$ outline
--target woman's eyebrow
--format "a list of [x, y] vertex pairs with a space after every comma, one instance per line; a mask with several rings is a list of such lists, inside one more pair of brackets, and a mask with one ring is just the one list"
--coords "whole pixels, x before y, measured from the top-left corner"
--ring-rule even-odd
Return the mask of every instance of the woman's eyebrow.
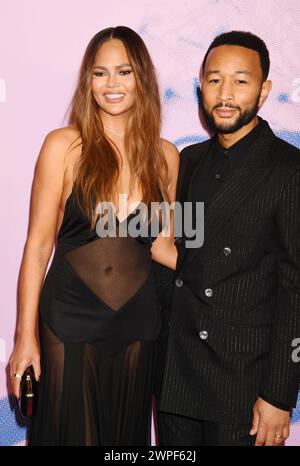
[[107, 70], [109, 68], [114, 68], [118, 69], [123, 67], [126, 66], [130, 67], [132, 66], [128, 63], [125, 63], [115, 66], [108, 67], [96, 65], [95, 64], [94, 69], [99, 68], [97, 69], [102, 69]]

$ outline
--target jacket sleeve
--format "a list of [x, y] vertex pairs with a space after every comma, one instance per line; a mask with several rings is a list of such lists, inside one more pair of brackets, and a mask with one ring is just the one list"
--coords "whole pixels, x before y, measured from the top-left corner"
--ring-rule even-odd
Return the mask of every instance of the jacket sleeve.
[[272, 334], [271, 348], [264, 385], [261, 390], [265, 397], [290, 406], [296, 406], [300, 380], [300, 364], [295, 356], [295, 339], [300, 339], [300, 168], [289, 177], [288, 182], [282, 187], [277, 213], [277, 226], [281, 244], [278, 254], [278, 264], [277, 268], [278, 278], [277, 298], [275, 304]]

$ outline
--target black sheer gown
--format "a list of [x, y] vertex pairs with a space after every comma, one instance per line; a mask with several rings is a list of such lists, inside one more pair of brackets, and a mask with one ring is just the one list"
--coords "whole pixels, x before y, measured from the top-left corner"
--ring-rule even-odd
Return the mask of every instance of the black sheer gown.
[[[73, 191], [67, 201], [61, 227], [58, 234], [56, 250], [41, 291], [39, 306], [39, 326], [41, 349], [41, 379], [37, 413], [31, 422], [28, 445], [150, 445], [151, 431], [151, 404], [155, 358], [155, 343], [161, 327], [160, 306], [152, 264], [150, 248], [156, 236], [99, 237], [96, 230], [90, 231], [89, 221], [78, 206]], [[140, 210], [136, 209], [127, 218], [127, 222]], [[117, 231], [124, 222], [119, 222], [115, 215]]]

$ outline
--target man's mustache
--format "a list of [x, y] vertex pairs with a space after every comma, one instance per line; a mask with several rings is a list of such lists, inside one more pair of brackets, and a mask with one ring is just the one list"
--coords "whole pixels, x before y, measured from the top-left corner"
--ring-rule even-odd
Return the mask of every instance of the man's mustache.
[[223, 107], [225, 109], [227, 108], [240, 110], [240, 107], [239, 106], [235, 106], [231, 104], [227, 103], [228, 104], [223, 104], [221, 101], [220, 103], [215, 105], [213, 108], [213, 110], [217, 108], [219, 108]]

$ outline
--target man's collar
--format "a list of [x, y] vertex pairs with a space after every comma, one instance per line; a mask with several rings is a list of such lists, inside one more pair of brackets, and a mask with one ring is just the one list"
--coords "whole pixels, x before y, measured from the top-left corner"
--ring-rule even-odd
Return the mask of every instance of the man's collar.
[[225, 148], [219, 141], [216, 134], [214, 143], [215, 142], [214, 146], [216, 150], [220, 156], [224, 155], [228, 157], [234, 167], [240, 160], [240, 156], [247, 151], [252, 144], [258, 136], [261, 130], [268, 123], [260, 117], [258, 117], [259, 123], [247, 134], [239, 140], [234, 144], [228, 148]]

